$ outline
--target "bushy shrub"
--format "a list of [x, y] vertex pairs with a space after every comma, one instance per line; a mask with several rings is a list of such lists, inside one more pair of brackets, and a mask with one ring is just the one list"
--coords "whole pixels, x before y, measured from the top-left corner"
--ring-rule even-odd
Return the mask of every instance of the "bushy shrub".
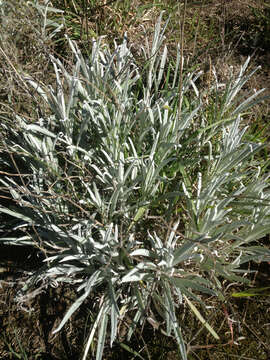
[[[5, 224], [9, 230], [24, 230], [22, 236], [0, 238], [4, 243], [30, 244], [40, 249], [45, 254], [45, 266], [30, 277], [18, 297], [20, 302], [29, 298], [37, 286], [41, 290], [52, 284], [56, 286], [64, 282], [77, 286], [78, 298], [68, 310], [55, 332], [59, 331], [88, 297], [93, 298], [93, 323], [86, 343], [84, 360], [93, 341], [97, 337], [96, 358], [101, 360], [107, 335], [111, 346], [117, 338], [122, 321], [130, 313], [133, 320], [126, 335], [129, 340], [137, 327], [141, 327], [146, 319], [168, 336], [173, 334], [178, 343], [182, 359], [188, 359], [176, 308], [184, 302], [195, 312], [192, 300], [202, 302], [201, 293], [223, 297], [220, 279], [225, 278], [234, 281], [247, 281], [242, 275], [241, 265], [249, 260], [258, 261], [270, 258], [270, 251], [258, 245], [254, 242], [270, 231], [268, 176], [262, 172], [255, 155], [263, 145], [244, 141], [245, 127], [241, 126], [241, 114], [254, 103], [259, 92], [245, 99], [238, 99], [237, 95], [252, 74], [245, 75], [248, 59], [237, 77], [225, 85], [216, 81], [210, 93], [200, 93], [195, 83], [200, 74], [184, 73], [183, 86], [179, 89], [180, 50], [175, 64], [167, 62], [167, 48], [161, 46], [165, 38], [160, 19], [156, 26], [152, 46], [141, 47], [145, 58], [145, 68], [141, 70], [132, 55], [126, 39], [112, 51], [101, 39], [94, 41], [90, 59], [83, 58], [75, 43], [68, 41], [76, 60], [71, 74], [59, 59], [51, 58], [55, 70], [56, 87], [46, 87], [26, 75], [24, 79], [49, 105], [51, 115], [40, 116], [38, 122], [32, 122], [18, 115], [10, 121], [4, 120], [2, 126], [11, 136], [2, 139], [1, 161], [9, 171], [0, 179], [2, 187], [13, 198], [13, 208], [0, 207], [1, 212], [18, 220]], [[218, 336], [206, 322], [213, 336]], [[165, 325], [157, 321], [155, 317], [163, 319]], [[183, 101], [179, 111], [179, 96]]]

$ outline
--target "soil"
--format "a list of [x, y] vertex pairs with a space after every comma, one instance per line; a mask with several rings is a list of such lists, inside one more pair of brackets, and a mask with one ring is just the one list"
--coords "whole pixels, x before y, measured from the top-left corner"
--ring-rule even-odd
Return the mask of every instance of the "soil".
[[[18, 294], [25, 283], [30, 273], [43, 263], [37, 260], [37, 254], [29, 247], [21, 247], [16, 256], [0, 256], [1, 267], [0, 272], [0, 358], [4, 360], [22, 358], [20, 354], [25, 354], [23, 359], [63, 360], [74, 359], [81, 359], [83, 347], [91, 324], [90, 318], [91, 300], [86, 301], [59, 333], [52, 335], [52, 331], [58, 326], [66, 311], [78, 295], [69, 285], [43, 288], [38, 295], [26, 302], [22, 307], [18, 301]], [[242, 356], [246, 359], [270, 360], [270, 293], [265, 296], [246, 298], [228, 298], [224, 304], [216, 299], [205, 299], [210, 310], [200, 309], [204, 316], [220, 337], [219, 341], [212, 338], [210, 334], [186, 308], [179, 309], [179, 321], [183, 324], [182, 329], [185, 339], [189, 339], [189, 359], [213, 360], [218, 358], [222, 360], [238, 358]], [[173, 359], [178, 358], [177, 347], [175, 342], [154, 329], [147, 323], [141, 335], [138, 331], [128, 346], [134, 349], [147, 359], [147, 354], [151, 354], [151, 359]], [[270, 264], [266, 262], [260, 264], [249, 264], [255, 272], [252, 275], [254, 287], [270, 287]], [[104, 355], [104, 360], [131, 359], [135, 356], [126, 351], [119, 343], [111, 349], [107, 344]], [[237, 284], [232, 284], [231, 289], [227, 294], [244, 290]], [[35, 260], [31, 269], [31, 258]], [[1, 253], [7, 255], [6, 248]]]

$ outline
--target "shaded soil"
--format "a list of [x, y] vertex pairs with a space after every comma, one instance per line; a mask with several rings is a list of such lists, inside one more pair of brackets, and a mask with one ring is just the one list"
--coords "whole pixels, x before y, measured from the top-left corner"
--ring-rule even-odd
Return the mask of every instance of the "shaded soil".
[[[59, 333], [53, 335], [52, 331], [58, 326], [66, 311], [78, 295], [70, 286], [65, 285], [43, 288], [41, 292], [22, 306], [16, 300], [18, 293], [24, 285], [31, 270], [28, 265], [26, 271], [27, 255], [25, 258], [19, 257], [13, 264], [9, 261], [8, 265], [2, 266], [0, 276], [0, 359], [17, 359], [16, 354], [25, 354], [24, 359], [62, 360], [67, 359], [81, 359], [83, 346], [86, 340], [91, 323], [91, 317], [92, 299], [85, 302]], [[244, 289], [236, 284], [228, 284], [224, 282], [224, 289], [227, 285], [227, 301], [223, 303], [214, 298], [204, 299], [209, 308], [203, 310], [198, 303], [196, 305], [205, 318], [220, 336], [220, 340], [215, 340], [211, 335], [191, 313], [189, 308], [185, 307], [179, 308], [179, 319], [185, 339], [189, 341], [189, 359], [211, 360], [218, 359], [223, 360], [241, 357], [245, 359], [270, 360], [270, 294], [266, 296], [247, 298], [231, 298], [229, 293], [240, 291]], [[178, 358], [177, 347], [172, 338], [167, 338], [146, 322], [143, 333], [137, 332], [129, 345], [123, 339], [123, 344], [137, 351], [146, 359], [150, 354], [151, 359], [173, 359]], [[265, 287], [270, 286], [270, 263], [259, 264], [250, 264], [255, 272], [252, 276], [254, 287]], [[127, 359], [133, 359], [134, 355], [126, 351], [121, 344], [115, 344], [111, 350], [108, 344], [105, 349], [104, 359], [108, 360]], [[128, 324], [122, 324], [121, 332], [125, 335]], [[24, 249], [26, 255], [28, 249]], [[16, 262], [16, 267], [12, 266]], [[89, 359], [93, 358], [89, 354]]]

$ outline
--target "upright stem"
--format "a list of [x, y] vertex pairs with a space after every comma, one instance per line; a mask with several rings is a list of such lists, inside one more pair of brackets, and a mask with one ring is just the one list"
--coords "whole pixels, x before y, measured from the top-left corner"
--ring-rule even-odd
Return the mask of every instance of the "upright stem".
[[181, 48], [180, 51], [180, 59], [179, 78], [179, 97], [178, 112], [178, 116], [179, 120], [181, 119], [181, 115], [183, 98], [182, 94], [183, 82], [183, 60], [184, 40], [184, 28], [185, 22], [186, 10], [187, 0], [184, 1], [184, 8], [182, 16], [182, 20], [181, 22], [180, 11], [180, 0], [179, 1], [178, 5], [179, 17], [179, 25], [180, 33], [179, 40]]

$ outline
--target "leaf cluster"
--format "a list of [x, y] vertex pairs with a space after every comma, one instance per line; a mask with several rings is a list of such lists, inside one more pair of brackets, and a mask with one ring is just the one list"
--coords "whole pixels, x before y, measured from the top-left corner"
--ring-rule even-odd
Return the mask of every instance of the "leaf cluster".
[[[18, 115], [14, 115], [12, 126], [9, 120], [3, 118], [2, 127], [10, 136], [2, 139], [0, 160], [5, 169], [0, 180], [2, 188], [11, 206], [0, 206], [0, 212], [13, 218], [3, 229], [2, 243], [29, 244], [39, 248], [45, 255], [45, 266], [30, 277], [18, 297], [18, 301], [26, 300], [37, 283], [41, 288], [66, 282], [78, 287], [78, 298], [68, 310], [55, 332], [59, 331], [87, 298], [92, 297], [94, 318], [85, 347], [84, 360], [96, 337], [96, 359], [101, 359], [107, 337], [112, 346], [126, 317], [132, 314], [133, 319], [126, 336], [128, 341], [138, 327], [143, 328], [146, 319], [168, 336], [174, 335], [182, 358], [187, 360], [187, 353], [176, 309], [186, 303], [200, 320], [204, 321], [191, 300], [203, 303], [201, 294], [222, 296], [221, 277], [233, 281], [243, 281], [241, 265], [251, 260], [258, 262], [270, 258], [270, 252], [255, 242], [270, 231], [268, 175], [263, 173], [254, 156], [264, 145], [245, 141], [246, 128], [241, 126], [241, 115], [256, 102], [260, 91], [244, 99], [236, 96], [252, 74], [246, 74], [249, 58], [244, 64], [237, 78], [221, 85], [217, 78], [207, 97], [195, 85], [201, 73], [186, 73], [179, 89], [180, 49], [175, 64], [168, 63], [164, 32], [159, 18], [151, 45], [142, 46], [141, 51], [145, 58], [145, 68], [142, 73], [130, 51], [126, 38], [112, 50], [101, 38], [93, 41], [91, 57], [84, 58], [75, 43], [67, 39], [75, 60], [72, 71], [67, 70], [61, 60], [50, 56], [55, 72], [55, 86], [47, 86], [37, 82], [27, 74], [22, 74], [24, 82], [42, 98], [50, 108], [50, 113], [40, 117], [36, 123]], [[155, 219], [166, 226], [164, 231], [144, 228], [145, 220]], [[205, 327], [217, 338], [215, 331], [206, 322]], [[12, 236], [19, 229], [21, 236]], [[179, 98], [184, 99], [179, 110]]]

